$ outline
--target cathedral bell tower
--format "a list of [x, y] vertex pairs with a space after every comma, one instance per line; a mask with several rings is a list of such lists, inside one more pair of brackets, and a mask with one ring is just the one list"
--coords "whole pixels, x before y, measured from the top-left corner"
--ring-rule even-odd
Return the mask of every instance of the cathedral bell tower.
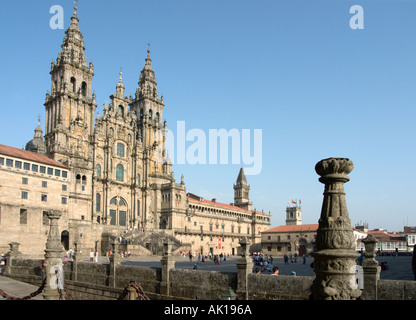
[[155, 172], [162, 173], [169, 173], [171, 170], [169, 166], [165, 152], [165, 137], [166, 121], [162, 122], [163, 116], [164, 103], [163, 95], [159, 98], [156, 79], [151, 63], [150, 50], [147, 50], [147, 57], [145, 60], [145, 65], [142, 69], [135, 96], [130, 105], [130, 110], [136, 113], [138, 120], [138, 132], [139, 138], [142, 142], [144, 155], [144, 159], [148, 161], [149, 173]]
[[78, 159], [78, 166], [87, 167], [92, 157], [91, 137], [94, 129], [96, 103], [95, 94], [91, 95], [92, 79], [94, 75], [94, 68], [92, 62], [88, 64], [84, 53], [85, 49], [84, 40], [78, 24], [77, 7], [75, 6], [70, 25], [67, 30], [57, 60], [51, 62], [51, 91], [46, 93], [45, 109], [46, 113], [45, 122], [45, 142], [48, 155], [55, 160], [70, 166], [74, 159]]
[[249, 200], [249, 193], [250, 187], [247, 183], [247, 182], [243, 168], [241, 168], [235, 185], [233, 186], [234, 190], [234, 206], [240, 207], [241, 208], [245, 210], [251, 210], [252, 204]]

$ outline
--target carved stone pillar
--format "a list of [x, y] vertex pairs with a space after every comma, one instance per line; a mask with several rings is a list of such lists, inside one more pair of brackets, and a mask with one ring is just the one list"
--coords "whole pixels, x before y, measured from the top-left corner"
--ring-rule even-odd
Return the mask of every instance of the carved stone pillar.
[[252, 273], [253, 267], [253, 262], [250, 256], [249, 252], [250, 240], [245, 236], [239, 243], [241, 247], [241, 257], [237, 261], [237, 288], [236, 292], [238, 300], [248, 300], [248, 274]]
[[353, 169], [353, 163], [349, 159], [341, 158], [330, 158], [322, 160], [316, 164], [315, 169], [318, 175], [320, 175], [319, 181], [325, 185], [322, 209], [317, 234], [316, 243], [317, 251], [312, 254], [314, 258], [315, 278], [311, 288], [311, 299], [322, 300], [348, 300], [358, 298], [361, 294], [355, 279], [356, 271], [356, 259], [359, 255], [355, 250], [355, 241], [349, 217], [345, 198], [344, 185], [349, 179], [348, 175]]
[[173, 243], [169, 238], [167, 241], [163, 243], [164, 247], [164, 254], [161, 260], [162, 269], [160, 289], [160, 293], [164, 295], [169, 295], [170, 293], [170, 275], [169, 277], [170, 270], [174, 268], [175, 264], [175, 260], [173, 256], [172, 255], [172, 251]]
[[363, 284], [364, 288], [362, 298], [366, 300], [377, 300], [377, 283], [380, 278], [380, 272], [381, 268], [378, 263], [375, 259], [375, 247], [378, 240], [370, 233], [366, 238], [362, 240], [365, 246], [365, 250], [364, 255], [365, 259], [362, 263], [363, 275]]
[[13, 260], [17, 258], [20, 258], [22, 254], [19, 250], [19, 248], [20, 244], [16, 242], [13, 242], [9, 244], [10, 248], [10, 250], [6, 255], [6, 263], [4, 273], [8, 274], [12, 274], [12, 270]]
[[78, 279], [78, 262], [81, 261], [82, 263], [82, 255], [81, 246], [80, 242], [76, 242], [74, 245], [73, 261], [72, 266], [72, 274], [71, 278], [73, 281], [77, 281]]
[[61, 211], [51, 210], [46, 212], [50, 222], [50, 227], [46, 244], [45, 255], [45, 261], [46, 281], [43, 294], [44, 300], [60, 300], [60, 291], [57, 290], [63, 290], [63, 282], [62, 263], [63, 253], [60, 234], [58, 225], [58, 221], [62, 215]]
[[116, 239], [112, 243], [112, 254], [109, 258], [110, 264], [109, 287], [116, 287], [116, 273], [117, 265], [118, 267], [121, 263], [120, 247], [119, 242], [118, 244]]

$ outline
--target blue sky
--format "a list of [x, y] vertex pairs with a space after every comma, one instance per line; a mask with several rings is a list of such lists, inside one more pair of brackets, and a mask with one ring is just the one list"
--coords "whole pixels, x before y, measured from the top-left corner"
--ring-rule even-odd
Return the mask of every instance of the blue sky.
[[[324, 190], [314, 169], [316, 162], [329, 157], [348, 157], [354, 162], [355, 167], [345, 188], [351, 223], [368, 222], [370, 229], [384, 228], [390, 231], [401, 231], [404, 225], [416, 225], [416, 211], [414, 206], [416, 171], [415, 167], [416, 43], [415, 1], [335, 1], [265, 0], [187, 1], [79, 0], [78, 15], [85, 42], [87, 59], [93, 61], [95, 68], [93, 87], [97, 96], [98, 110], [102, 115], [103, 105], [115, 91], [121, 67], [127, 95], [135, 92], [146, 54], [147, 44], [151, 43], [151, 56], [160, 94], [164, 94], [165, 108], [164, 113], [169, 129], [175, 132], [177, 121], [185, 121], [187, 130], [196, 128], [208, 133], [208, 129], [262, 129], [262, 169], [260, 174], [247, 176], [251, 189], [250, 197], [256, 209], [272, 212], [272, 227], [285, 224], [285, 209], [288, 199], [302, 199], [303, 223], [318, 223]], [[50, 29], [50, 6], [60, 5], [64, 8], [65, 30], [69, 25], [73, 10], [73, 1], [32, 1], [2, 2], [0, 43], [1, 143], [21, 148], [32, 138], [39, 114], [44, 129], [44, 104], [46, 91], [50, 89], [50, 62], [58, 56], [65, 31]], [[233, 202], [233, 189], [241, 164], [217, 165], [184, 163], [173, 166], [177, 180], [184, 174], [187, 191], [228, 203]], [[361, 5], [364, 11], [364, 29], [352, 30], [350, 26], [351, 5]]]

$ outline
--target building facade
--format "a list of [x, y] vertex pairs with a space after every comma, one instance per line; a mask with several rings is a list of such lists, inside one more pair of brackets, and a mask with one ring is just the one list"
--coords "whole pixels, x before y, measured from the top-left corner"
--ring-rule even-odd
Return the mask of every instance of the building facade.
[[263, 253], [274, 256], [282, 256], [285, 254], [309, 255], [315, 248], [316, 233], [318, 228], [318, 224], [302, 224], [302, 217], [301, 206], [297, 204], [293, 206], [289, 204], [286, 208], [286, 225], [275, 227], [261, 233], [261, 248]]
[[[162, 232], [192, 246], [192, 250], [199, 252], [212, 251], [216, 253], [225, 248], [229, 254], [236, 249], [238, 236], [248, 236], [253, 243], [260, 243], [260, 232], [270, 228], [270, 215], [250, 209], [253, 204], [249, 200], [249, 188], [243, 169], [239, 174], [234, 190], [234, 203], [227, 208], [223, 204], [206, 202], [200, 198], [187, 194], [183, 175], [180, 182], [176, 182], [170, 160], [165, 151], [167, 121], [163, 120], [164, 98], [158, 94], [156, 78], [152, 67], [149, 50], [139, 78], [136, 92], [127, 98], [121, 72], [109, 104], [104, 105], [103, 116], [96, 116], [97, 109], [96, 96], [93, 90], [94, 64], [87, 61], [83, 36], [79, 28], [79, 21], [76, 7], [57, 58], [52, 61], [50, 71], [52, 85], [45, 98], [45, 136], [39, 125], [35, 130], [34, 138], [26, 145], [26, 151], [4, 146], [0, 150], [4, 163], [0, 165], [1, 182], [0, 188], [7, 191], [0, 197], [0, 248], [6, 248], [11, 241], [21, 242], [22, 253], [41, 254], [46, 240], [45, 228], [36, 228], [32, 224], [14, 223], [20, 213], [23, 221], [25, 207], [29, 217], [38, 223], [43, 211], [57, 209], [65, 212], [60, 220], [63, 246], [67, 249], [79, 241], [85, 247], [100, 251], [102, 234], [118, 235], [132, 228], [146, 232]], [[46, 167], [46, 172], [15, 168], [15, 162], [27, 162], [31, 166]], [[37, 199], [46, 189], [48, 202], [37, 204]], [[26, 191], [21, 181], [25, 178], [29, 180], [33, 189]], [[33, 226], [32, 239], [22, 236], [21, 230], [30, 231]], [[221, 232], [214, 231], [211, 225], [221, 225]], [[28, 192], [30, 198], [22, 199], [23, 192]], [[49, 167], [53, 170], [54, 174], [48, 175]], [[41, 187], [44, 180], [49, 187]], [[60, 170], [61, 176], [54, 175]]]
[[[285, 254], [290, 255], [288, 254], [308, 255], [314, 251], [318, 227], [318, 224], [302, 224], [302, 214], [301, 207], [296, 202], [296, 205], [288, 206], [286, 208], [286, 225], [275, 227], [261, 233], [261, 248], [263, 252], [273, 256], [282, 256]], [[353, 228], [353, 232], [357, 251], [364, 250], [365, 248], [362, 241], [367, 235], [368, 230], [357, 227]]]

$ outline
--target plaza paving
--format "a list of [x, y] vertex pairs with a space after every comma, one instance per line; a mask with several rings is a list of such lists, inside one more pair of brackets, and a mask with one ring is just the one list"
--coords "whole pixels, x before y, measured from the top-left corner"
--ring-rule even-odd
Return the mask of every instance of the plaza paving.
[[[400, 256], [396, 257], [390, 256], [379, 256], [375, 258], [380, 262], [387, 262], [388, 269], [380, 272], [380, 279], [385, 280], [414, 280], [414, 278], [411, 267], [411, 256]], [[198, 270], [202, 270], [224, 272], [237, 272], [236, 263], [239, 257], [229, 257], [226, 261], [222, 261], [219, 265], [215, 265], [212, 261], [207, 260], [203, 263], [194, 258], [191, 263], [188, 257], [175, 256], [175, 268], [182, 269], [192, 269], [196, 263]], [[311, 265], [313, 258], [309, 257], [304, 265], [301, 258], [297, 263], [290, 263], [287, 265], [284, 264], [283, 258], [273, 258], [273, 265], [279, 266], [279, 275], [290, 275], [293, 270], [297, 276], [314, 276], [314, 271]], [[138, 257], [122, 258], [121, 265], [132, 265], [152, 267], [161, 269], [160, 256], [152, 256], [150, 257]], [[109, 263], [107, 257], [99, 257], [99, 263]], [[85, 257], [83, 261], [89, 261], [89, 258]], [[268, 274], [266, 271], [264, 274]]]

